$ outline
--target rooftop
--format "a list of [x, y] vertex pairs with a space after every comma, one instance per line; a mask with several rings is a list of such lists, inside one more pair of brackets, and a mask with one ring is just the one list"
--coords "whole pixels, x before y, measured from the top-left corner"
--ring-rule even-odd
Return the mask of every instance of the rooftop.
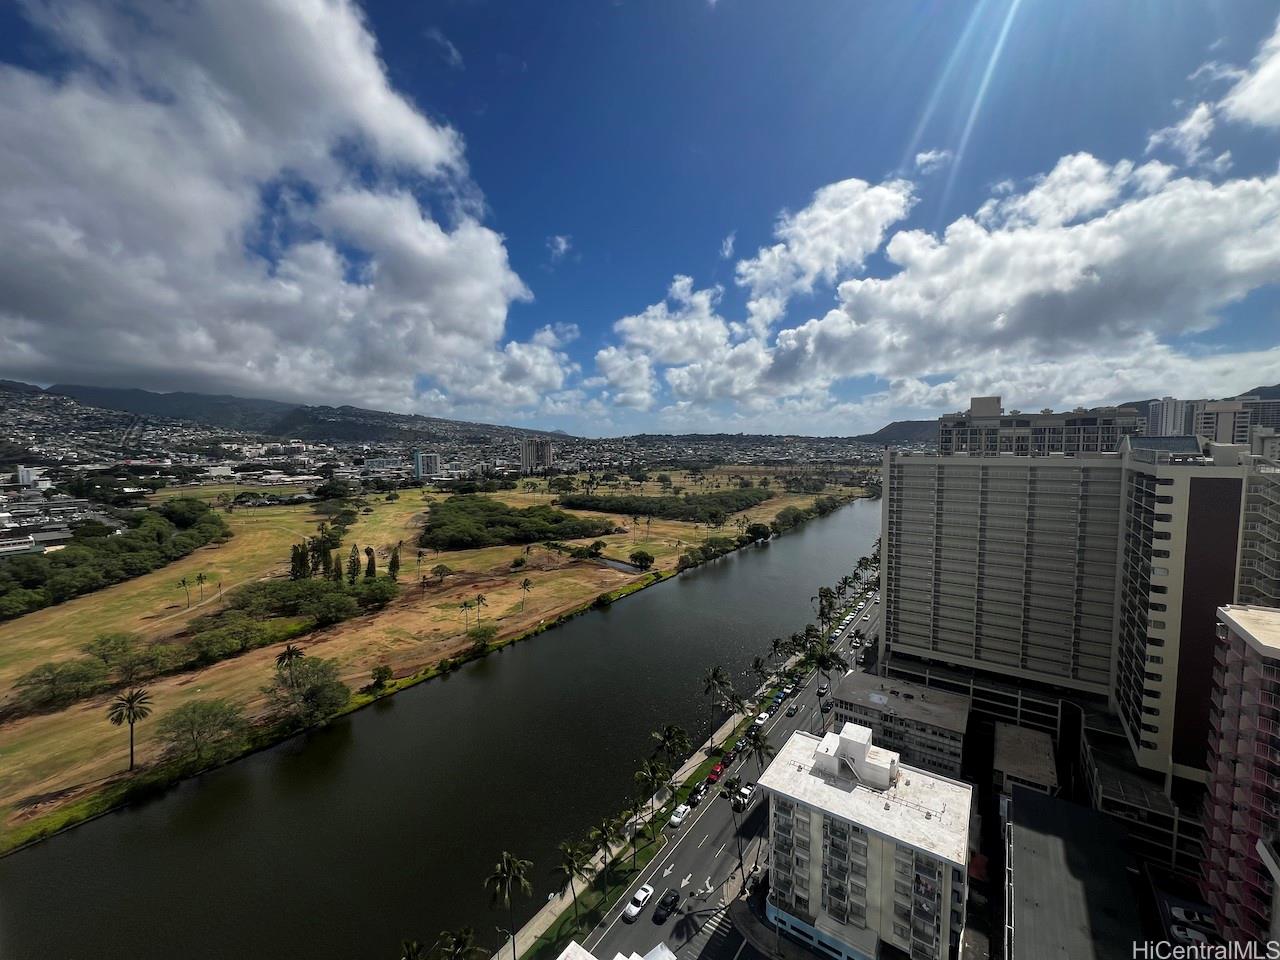
[[[838, 734], [832, 733], [821, 739], [806, 732], [794, 732], [759, 779], [760, 785], [769, 791], [826, 812], [960, 866], [968, 862], [968, 832], [973, 789], [970, 785], [898, 763], [897, 754], [871, 745], [869, 729], [847, 722]], [[872, 777], [888, 773], [886, 789], [869, 786], [855, 773], [868, 763]]]
[[1010, 812], [1009, 846], [1010, 868], [1010, 903], [1012, 942], [1009, 960], [1131, 960], [1134, 943], [1144, 939], [1133, 905], [1135, 895], [1128, 877], [1124, 834], [1110, 818], [1084, 807], [1015, 786]]
[[863, 672], [852, 672], [837, 683], [832, 692], [833, 699], [863, 707], [870, 711], [903, 717], [939, 728], [963, 734], [966, 730], [970, 704], [969, 697], [898, 680], [891, 680]]
[[995, 725], [994, 750], [994, 768], [1006, 774], [1034, 783], [1044, 785], [1052, 789], [1058, 785], [1052, 740], [1049, 733], [997, 721]]
[[1264, 654], [1270, 656], [1280, 656], [1280, 609], [1271, 607], [1247, 605], [1226, 605], [1219, 608], [1219, 618], [1247, 639]]

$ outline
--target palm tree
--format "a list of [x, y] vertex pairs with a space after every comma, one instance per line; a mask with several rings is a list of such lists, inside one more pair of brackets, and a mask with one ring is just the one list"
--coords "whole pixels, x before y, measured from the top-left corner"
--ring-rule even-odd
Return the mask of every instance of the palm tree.
[[[823, 640], [813, 645], [808, 654], [810, 665], [822, 676], [824, 684], [829, 685], [831, 673], [837, 670], [843, 672], [849, 670], [849, 664], [840, 654], [830, 648], [827, 641]], [[821, 698], [816, 694], [819, 688], [815, 688], [815, 698], [820, 720], [820, 731], [825, 732], [825, 714], [821, 714]]]
[[747, 745], [744, 753], [748, 756], [755, 758], [758, 766], [758, 773], [762, 773], [764, 762], [771, 759], [776, 753], [776, 748], [771, 744], [761, 728], [753, 724], [746, 734]]
[[178, 585], [183, 589], [186, 595], [186, 603], [188, 609], [190, 606], [190, 600], [189, 591], [190, 581], [185, 576], [178, 581]]
[[767, 660], [763, 657], [758, 655], [753, 658], [751, 669], [762, 685], [766, 684], [771, 676], [771, 672], [768, 666]]
[[654, 799], [658, 791], [665, 782], [667, 777], [667, 769], [664, 763], [651, 759], [646, 759], [635, 774], [635, 779], [648, 799], [650, 814], [650, 823], [652, 824], [655, 813]]
[[559, 845], [560, 863], [554, 868], [554, 872], [565, 877], [570, 887], [573, 900], [575, 927], [579, 924], [578, 910], [578, 902], [576, 894], [576, 879], [586, 880], [589, 876], [590, 860], [589, 854], [583, 850], [580, 845], [569, 841], [562, 841]]
[[459, 605], [459, 609], [463, 611], [464, 615], [464, 629], [469, 628], [469, 613], [472, 605], [470, 601], [464, 601]]
[[531, 885], [528, 878], [533, 862], [515, 857], [507, 851], [503, 851], [500, 858], [493, 871], [484, 881], [484, 885], [490, 892], [494, 906], [508, 910], [513, 952], [513, 960], [518, 960], [516, 949], [516, 929], [514, 923], [514, 894], [521, 893], [526, 896], [532, 895]]
[[604, 898], [607, 902], [609, 890], [609, 863], [611, 856], [611, 848], [618, 840], [622, 839], [622, 834], [618, 823], [615, 819], [606, 817], [597, 827], [593, 828], [590, 834], [591, 840], [599, 844], [602, 849], [602, 865], [601, 874]]
[[688, 753], [691, 748], [689, 736], [683, 728], [675, 724], [667, 724], [657, 731], [653, 731], [651, 735], [657, 742], [656, 751], [666, 754], [669, 761], [674, 762], [678, 757]]
[[151, 714], [151, 703], [148, 690], [141, 688], [135, 688], [115, 696], [108, 706], [108, 719], [114, 725], [119, 726], [125, 723], [129, 724], [130, 748], [129, 770], [133, 771], [135, 763], [134, 736], [134, 726], [136, 722], [146, 719]]
[[528, 578], [524, 578], [520, 585], [523, 595], [521, 601], [521, 611], [523, 612], [525, 603], [525, 599], [533, 586], [533, 582]]
[[206, 574], [202, 572], [196, 574], [195, 581], [199, 588], [199, 596], [201, 603], [203, 600], [203, 585], [207, 582], [208, 578]]
[[296, 687], [295, 662], [305, 656], [304, 652], [294, 644], [288, 643], [276, 657], [275, 663], [278, 670], [287, 670], [289, 678], [290, 687]]
[[413, 940], [404, 940], [401, 945], [400, 960], [428, 960], [430, 953], [430, 948], [423, 946], [419, 941]]
[[723, 667], [718, 664], [706, 671], [703, 677], [703, 693], [710, 698], [711, 721], [710, 742], [710, 749], [714, 750], [715, 724], [715, 710], [717, 702], [726, 691], [731, 688], [729, 679]]
[[641, 828], [641, 818], [644, 808], [644, 801], [640, 798], [630, 798], [625, 811], [626, 817], [626, 822], [631, 825], [632, 869], [635, 870], [638, 850], [637, 838]]
[[736, 799], [742, 784], [741, 777], [733, 776], [722, 782], [722, 795], [730, 801], [732, 818], [739, 862], [740, 876], [746, 877], [743, 859], [743, 852], [738, 820], [738, 811], [736, 803]]
[[415, 570], [415, 574], [420, 573], [420, 568], [425, 555], [424, 551], [419, 548], [416, 552]]
[[480, 624], [480, 608], [487, 605], [487, 597], [483, 594], [477, 594], [474, 601], [477, 614], [477, 624]]
[[[476, 946], [474, 931], [469, 927], [463, 927], [456, 931], [442, 931], [438, 939], [440, 960], [471, 960], [483, 952]], [[424, 958], [428, 956], [430, 951], [423, 954]]]

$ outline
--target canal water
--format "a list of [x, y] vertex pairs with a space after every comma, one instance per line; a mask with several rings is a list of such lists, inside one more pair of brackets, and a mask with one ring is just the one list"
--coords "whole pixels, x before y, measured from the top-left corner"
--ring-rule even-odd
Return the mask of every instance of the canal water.
[[774, 636], [787, 635], [814, 619], [810, 597], [848, 571], [879, 535], [880, 501], [858, 501], [762, 547], [749, 548], [649, 589], [352, 715], [330, 726], [177, 786], [161, 798], [114, 813], [0, 861], [0, 959], [59, 960], [238, 958], [393, 959], [404, 937], [431, 943], [442, 929], [472, 926], [482, 944], [498, 945], [507, 914], [490, 909], [482, 883], [503, 849], [533, 862], [534, 896], [518, 905], [517, 924], [525, 921], [560, 883], [551, 873], [560, 840], [581, 838], [602, 818], [618, 813], [634, 789], [633, 772], [652, 749], [650, 732], [666, 722], [682, 724], [700, 743], [712, 722], [699, 678], [710, 665], [723, 664], [743, 694], [756, 687], [748, 666]]

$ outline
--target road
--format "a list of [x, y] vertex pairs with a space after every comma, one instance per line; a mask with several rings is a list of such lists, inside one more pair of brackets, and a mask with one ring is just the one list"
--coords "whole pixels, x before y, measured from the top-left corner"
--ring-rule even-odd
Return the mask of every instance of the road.
[[[739, 871], [739, 842], [744, 852], [746, 871], [751, 872], [757, 853], [746, 850], [752, 841], [767, 832], [767, 806], [758, 795], [736, 819], [730, 803], [713, 789], [679, 829], [666, 826], [669, 844], [639, 876], [582, 944], [601, 960], [610, 960], [617, 955], [644, 954], [662, 941], [682, 960], [762, 960], [732, 928], [726, 916], [725, 883]], [[780, 709], [766, 725], [766, 732], [773, 747], [780, 748], [795, 730], [819, 731], [820, 719], [814, 687], [818, 680], [812, 675], [798, 686], [789, 703], [799, 707], [793, 718]], [[654, 895], [635, 922], [624, 922], [621, 913], [636, 891], [644, 883], [653, 887]], [[658, 900], [668, 888], [678, 890], [681, 902], [670, 918], [658, 925], [652, 918]], [[870, 625], [858, 618], [834, 645], [847, 655], [853, 652], [846, 645], [853, 629], [861, 625], [867, 637], [878, 631], [878, 606], [874, 606]], [[746, 783], [754, 783], [760, 772], [754, 759], [735, 759], [725, 776], [738, 776]], [[762, 844], [758, 848], [761, 859], [767, 855]]]

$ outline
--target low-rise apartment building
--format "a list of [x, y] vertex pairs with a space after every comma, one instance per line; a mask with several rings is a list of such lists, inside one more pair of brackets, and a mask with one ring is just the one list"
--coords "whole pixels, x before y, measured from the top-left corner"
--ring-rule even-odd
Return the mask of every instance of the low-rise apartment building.
[[871, 728], [875, 744], [899, 753], [902, 762], [948, 776], [958, 777], [961, 771], [964, 741], [971, 701], [965, 696], [906, 682], [892, 680], [855, 670], [834, 685], [831, 692], [836, 730], [848, 722]]
[[944, 960], [955, 957], [965, 923], [972, 786], [900, 763], [899, 754], [874, 745], [870, 728], [847, 722], [840, 731], [820, 737], [804, 732], [795, 732], [758, 780], [770, 803], [771, 882], [766, 914], [783, 931], [835, 960], [875, 960], [891, 948], [917, 960]]

